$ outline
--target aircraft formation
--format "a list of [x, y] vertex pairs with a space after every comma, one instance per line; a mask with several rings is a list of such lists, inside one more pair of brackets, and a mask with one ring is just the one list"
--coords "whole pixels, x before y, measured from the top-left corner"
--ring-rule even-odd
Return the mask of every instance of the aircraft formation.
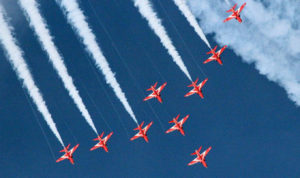
[[[33, 0], [19, 0], [19, 4], [31, 26], [39, 40], [40, 44], [48, 55], [49, 59], [63, 83], [65, 88], [68, 90], [70, 96], [89, 125], [98, 136], [93, 140], [98, 142], [89, 151], [93, 151], [101, 147], [106, 152], [108, 152], [108, 141], [114, 133], [112, 132], [105, 136], [103, 132], [99, 135], [90, 115], [80, 96], [78, 91], [71, 78], [63, 61], [63, 57], [59, 53], [53, 41], [50, 32], [42, 16], [39, 12], [37, 3]], [[3, 47], [11, 64], [19, 79], [23, 82], [23, 86], [27, 91], [51, 130], [63, 147], [63, 149], [59, 152], [64, 153], [56, 162], [60, 162], [64, 160], [69, 160], [71, 164], [74, 164], [73, 154], [78, 149], [79, 144], [75, 145], [72, 149], [70, 144], [66, 146], [57, 129], [50, 113], [39, 89], [36, 85], [25, 60], [22, 51], [13, 35], [12, 27], [8, 23], [5, 17], [5, 12], [0, 3], [0, 43]], [[133, 130], [138, 132], [129, 140], [133, 141], [139, 138], [143, 138], [146, 142], [150, 142], [147, 134], [154, 121], [144, 126], [144, 121], [139, 124], [134, 113], [131, 108], [115, 77], [113, 72], [101, 51], [89, 26], [85, 20], [85, 16], [79, 7], [76, 0], [65, 0], [58, 4], [64, 12], [64, 13], [73, 29], [84, 44], [87, 50], [91, 55], [97, 67], [105, 77], [105, 79], [121, 102], [128, 113], [137, 124], [137, 128]], [[195, 94], [199, 95], [201, 99], [204, 99], [203, 89], [209, 78], [206, 78], [198, 84], [199, 78], [193, 81], [181, 58], [173, 45], [171, 40], [165, 32], [164, 28], [157, 17], [148, 0], [135, 0], [134, 4], [139, 10], [142, 16], [148, 21], [149, 25], [160, 39], [162, 44], [167, 50], [173, 60], [192, 83], [187, 86], [193, 88], [183, 96], [188, 97]], [[197, 23], [196, 19], [191, 18], [189, 10], [185, 4], [177, 0], [174, 0], [200, 37], [208, 46], [211, 50], [206, 54], [212, 54], [209, 58], [203, 61], [204, 65], [215, 60], [219, 65], [223, 65], [221, 58], [222, 54], [227, 47], [226, 45], [217, 51], [217, 45], [212, 50], [206, 39], [201, 29], [194, 27]], [[143, 101], [147, 102], [151, 99], [157, 99], [159, 103], [163, 103], [162, 91], [167, 86], [167, 81], [158, 87], [158, 81], [146, 90], [151, 92]], [[164, 132], [167, 134], [177, 131], [184, 136], [186, 135], [184, 130], [183, 125], [189, 118], [189, 114], [185, 116], [179, 121], [180, 113], [168, 123], [175, 124]], [[188, 164], [189, 166], [201, 162], [203, 166], [207, 168], [207, 164], [205, 159], [212, 147], [211, 146], [202, 153], [200, 153], [202, 146], [190, 155], [198, 156]], [[235, 10], [237, 4], [227, 11], [233, 13], [223, 21], [225, 22], [235, 18], [239, 23], [243, 23], [240, 14], [246, 4], [245, 2], [239, 9]]]
[[[163, 84], [157, 88], [158, 81], [154, 84], [150, 88], [146, 90], [152, 92], [142, 101], [146, 101], [155, 98], [161, 103], [163, 102], [161, 95], [162, 90], [167, 86], [167, 82], [163, 83]], [[185, 131], [184, 133], [183, 125], [189, 117], [189, 115], [187, 115], [179, 121], [180, 114], [179, 114], [169, 122], [175, 124], [165, 132], [167, 134], [174, 131], [178, 130], [185, 137]], [[208, 80], [208, 77], [198, 84], [197, 84], [199, 79], [198, 78], [187, 87], [193, 87], [193, 89], [188, 92], [184, 97], [188, 97], [194, 94], [198, 94], [203, 100], [204, 96], [202, 90], [202, 89]], [[208, 167], [205, 158], [211, 149], [212, 147], [207, 148], [204, 152], [200, 153], [202, 146], [190, 155], [194, 155], [198, 156], [187, 165], [190, 166], [200, 162], [206, 169]], [[151, 122], [143, 128], [144, 120], [138, 127], [132, 130], [138, 131], [130, 140], [132, 141], [139, 138], [143, 138], [148, 144], [149, 140], [147, 134], [148, 131], [152, 125], [153, 121]], [[225, 44], [220, 50], [216, 52], [217, 47], [216, 45], [212, 50], [206, 53], [212, 55], [202, 63], [205, 64], [215, 60], [218, 64], [223, 65], [223, 63], [221, 59], [221, 55], [227, 47]], [[103, 138], [104, 132], [101, 133], [103, 134], [92, 140], [96, 141], [100, 141], [94, 146], [89, 150], [92, 151], [98, 148], [103, 148], [108, 153], [107, 142], [113, 134], [112, 132]], [[235, 10], [237, 3], [230, 9], [225, 12], [232, 12], [232, 14], [222, 22], [226, 22], [232, 19], [236, 19], [240, 23], [242, 23], [242, 18], [241, 20], [240, 14], [244, 7], [245, 7], [246, 3], [244, 3], [239, 9]], [[68, 151], [70, 144], [59, 152], [64, 152], [66, 153], [55, 162], [59, 162], [63, 160], [68, 159], [74, 165], [73, 155], [74, 151], [78, 148], [79, 144], [78, 144]]]

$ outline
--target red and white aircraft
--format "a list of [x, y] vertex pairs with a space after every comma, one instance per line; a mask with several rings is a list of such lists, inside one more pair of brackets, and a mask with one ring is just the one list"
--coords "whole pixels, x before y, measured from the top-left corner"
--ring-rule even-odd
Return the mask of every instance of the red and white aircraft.
[[240, 14], [244, 7], [245, 7], [246, 3], [244, 3], [240, 8], [235, 11], [235, 9], [237, 5], [236, 3], [232, 8], [225, 12], [232, 12], [232, 13], [229, 17], [224, 20], [224, 22], [226, 22], [234, 18], [240, 22], [241, 24], [242, 20], [240, 17]]
[[207, 82], [208, 78], [207, 78], [203, 81], [197, 86], [198, 78], [197, 78], [195, 82], [191, 82], [193, 83], [187, 87], [194, 87], [191, 91], [186, 94], [185, 97], [187, 97], [196, 93], [202, 98], [204, 98], [203, 94], [202, 93], [202, 88], [205, 84]]
[[131, 141], [136, 139], [140, 137], [143, 137], [144, 138], [147, 143], [148, 141], [147, 132], [149, 128], [150, 128], [153, 123], [153, 121], [148, 124], [148, 125], [143, 128], [142, 127], [144, 123], [144, 121], [136, 128], [132, 130], [139, 130], [139, 132], [134, 136], [130, 139]]
[[197, 157], [192, 161], [188, 164], [188, 166], [198, 163], [198, 162], [203, 164], [203, 166], [207, 168], [207, 165], [205, 161], [205, 158], [208, 153], [211, 149], [213, 147], [210, 147], [202, 153], [200, 155], [200, 151], [202, 147], [201, 145], [200, 148], [190, 155], [197, 155]]
[[143, 100], [146, 101], [153, 98], [157, 98], [160, 103], [162, 103], [161, 95], [160, 94], [163, 89], [166, 85], [167, 84], [166, 82], [157, 89], [155, 89], [157, 84], [157, 82], [152, 86], [150, 86], [152, 87], [146, 90], [148, 91], [152, 91], [152, 93]]
[[187, 119], [188, 119], [189, 115], [185, 116], [182, 120], [178, 122], [178, 119], [180, 115], [179, 113], [176, 118], [172, 118], [174, 119], [168, 122], [170, 123], [174, 123], [175, 125], [171, 127], [171, 128], [166, 131], [166, 133], [168, 133], [172, 132], [176, 130], [179, 130], [182, 135], [185, 135], [183, 128], [183, 125]]
[[55, 161], [58, 162], [59, 162], [66, 159], [69, 159], [72, 164], [74, 164], [73, 156], [72, 155], [78, 147], [80, 145], [78, 144], [72, 148], [73, 149], [68, 150], [70, 146], [70, 144], [62, 150], [59, 152], [64, 152], [66, 153], [57, 160]]
[[221, 60], [221, 57], [220, 56], [226, 48], [227, 46], [228, 45], [223, 46], [219, 51], [215, 52], [217, 48], [217, 44], [211, 51], [207, 52], [207, 54], [212, 54], [212, 56], [203, 62], [205, 64], [212, 61], [216, 60], [220, 65], [224, 65], [223, 64]]
[[112, 136], [113, 132], [112, 132], [104, 138], [102, 138], [104, 134], [104, 132], [102, 132], [102, 134], [96, 138], [92, 140], [97, 141], [99, 141], [95, 146], [90, 149], [90, 151], [92, 151], [96, 149], [102, 147], [107, 153], [108, 151], [108, 149], [106, 144], [110, 137]]

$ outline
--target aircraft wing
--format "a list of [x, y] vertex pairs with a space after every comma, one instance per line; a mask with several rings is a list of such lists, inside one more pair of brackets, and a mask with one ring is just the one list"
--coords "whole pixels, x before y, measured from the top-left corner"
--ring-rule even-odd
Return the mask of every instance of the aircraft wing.
[[194, 160], [187, 164], [190, 166], [195, 164], [199, 162], [197, 159], [196, 157]]
[[157, 96], [152, 93], [143, 100], [146, 101], [148, 100], [156, 97]]
[[174, 126], [173, 126], [169, 129], [165, 132], [168, 133], [169, 133], [174, 131], [178, 129], [177, 128], [175, 124]]
[[199, 84], [199, 89], [200, 89], [204, 86], [208, 79], [207, 77], [206, 79]]
[[211, 149], [213, 147], [209, 147], [208, 149], [204, 151], [201, 155], [204, 157], [206, 156]]
[[242, 11], [246, 4], [245, 2], [237, 11], [238, 14]]
[[232, 14], [233, 15], [231, 15], [222, 22], [226, 22], [236, 17]]
[[140, 137], [141, 137], [140, 131], [139, 133], [138, 133], [130, 139], [131, 141], [136, 139]]
[[184, 97], [187, 97], [196, 93], [195, 89], [192, 89], [191, 91], [187, 93]]
[[104, 141], [105, 145], [106, 143], [112, 135], [113, 133], [112, 131], [110, 134], [105, 137]]
[[211, 57], [204, 61], [203, 63], [205, 64], [214, 60], [215, 60], [217, 59], [213, 56], [211, 56]]
[[189, 115], [188, 115], [182, 119], [179, 123], [181, 127], [182, 127], [182, 126], [186, 121], [188, 119]]
[[64, 155], [60, 157], [60, 158], [55, 161], [58, 162], [59, 162], [64, 160], [68, 158], [65, 153]]
[[90, 149], [90, 151], [92, 151], [100, 147], [98, 142], [95, 146]]
[[160, 93], [166, 85], [168, 83], [165, 83], [157, 89], [157, 92]]
[[144, 129], [145, 135], [149, 129], [153, 123], [154, 122], [150, 122]]
[[224, 46], [224, 47], [220, 49], [217, 53], [220, 55], [222, 54], [225, 49], [226, 49], [227, 45]]
[[77, 145], [73, 147], [70, 151], [70, 155], [71, 155], [75, 152], [79, 145], [78, 143]]

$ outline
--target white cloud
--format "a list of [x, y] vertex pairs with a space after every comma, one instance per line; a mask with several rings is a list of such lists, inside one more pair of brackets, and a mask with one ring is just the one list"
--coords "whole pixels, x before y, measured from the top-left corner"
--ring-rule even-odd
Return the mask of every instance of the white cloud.
[[[193, 13], [199, 20], [201, 26], [205, 33], [214, 33], [216, 41], [223, 45], [227, 44], [238, 55], [247, 63], [254, 63], [257, 69], [261, 74], [266, 75], [268, 79], [277, 83], [285, 89], [290, 99], [300, 106], [300, 47], [299, 43], [300, 37], [299, 23], [300, 18], [299, 1], [269, 0], [262, 1], [258, 0], [248, 0], [246, 6], [241, 14], [244, 23], [240, 24], [235, 19], [223, 24], [223, 20], [230, 14], [225, 12], [231, 7], [217, 0], [204, 0], [200, 3], [196, 0], [189, 0], [189, 5]], [[242, 5], [243, 1], [237, 1], [238, 5]]]

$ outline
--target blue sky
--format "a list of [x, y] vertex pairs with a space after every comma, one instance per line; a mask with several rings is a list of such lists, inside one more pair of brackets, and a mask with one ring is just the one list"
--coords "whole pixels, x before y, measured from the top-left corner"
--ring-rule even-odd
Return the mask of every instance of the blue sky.
[[[52, 133], [22, 87], [6, 58], [3, 49], [0, 47], [0, 114], [1, 118], [0, 131], [0, 177], [150, 177], [280, 177], [284, 176], [295, 177], [300, 173], [298, 168], [299, 142], [300, 135], [297, 129], [300, 125], [299, 117], [300, 111], [288, 98], [286, 92], [274, 82], [270, 82], [265, 76], [259, 74], [253, 65], [246, 64], [228, 48], [223, 54], [223, 66], [213, 63], [203, 65], [202, 61], [207, 58], [208, 48], [198, 37], [172, 2], [164, 0], [161, 4], [154, 0], [154, 6], [193, 78], [209, 79], [203, 91], [205, 97], [202, 101], [199, 96], [183, 97], [190, 89], [186, 87], [190, 82], [172, 60], [131, 1], [107, 0], [102, 2], [94, 0], [80, 1], [80, 6], [84, 11], [102, 49], [111, 66], [139, 121], [155, 121], [149, 132], [149, 144], [140, 139], [130, 143], [129, 138], [136, 133], [131, 130], [136, 126], [111, 89], [105, 82], [103, 76], [96, 68], [54, 1], [39, 0], [41, 13], [47, 21], [56, 45], [64, 59], [70, 74], [99, 131], [115, 131], [108, 144], [109, 154], [100, 149], [90, 153], [89, 149], [96, 143], [92, 139], [96, 136], [81, 115], [66, 91], [31, 29], [16, 2], [7, 0], [2, 3], [15, 30], [16, 38], [24, 52], [24, 56], [45, 99], [65, 143], [81, 144], [74, 155], [75, 166], [68, 162], [54, 163], [60, 155], [61, 146]], [[184, 126], [186, 134], [185, 138], [176, 132], [167, 135], [163, 133], [172, 125], [167, 122], [180, 113], [183, 116], [190, 113], [190, 117]], [[152, 99], [147, 104], [141, 100], [148, 94], [145, 90], [157, 80], [159, 84], [169, 82], [162, 93], [163, 105]], [[213, 146], [207, 157], [207, 170], [202, 165], [186, 166], [194, 158], [189, 154], [202, 145], [204, 149]], [[216, 45], [212, 34], [206, 35], [212, 46]], [[166, 8], [167, 16], [161, 5]]]

